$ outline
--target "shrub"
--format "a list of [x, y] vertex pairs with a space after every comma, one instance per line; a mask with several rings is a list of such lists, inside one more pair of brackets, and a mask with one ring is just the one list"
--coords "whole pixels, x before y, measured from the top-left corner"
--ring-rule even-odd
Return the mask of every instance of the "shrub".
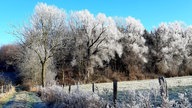
[[54, 84], [54, 86], [42, 88], [41, 91], [41, 98], [47, 105], [48, 106], [54, 108], [104, 108], [107, 103], [100, 98], [97, 94], [84, 92], [82, 91], [76, 90], [70, 93], [65, 92], [63, 88], [59, 86], [55, 86]]
[[[47, 87], [40, 89], [41, 97], [42, 101], [46, 103], [48, 107], [53, 108], [113, 108], [112, 93], [108, 88], [107, 90], [107, 88], [102, 91], [94, 90], [96, 91], [95, 93], [89, 92], [84, 92], [79, 90], [78, 88], [70, 93], [64, 91], [63, 87], [54, 85], [54, 86]], [[187, 94], [191, 92], [192, 91], [184, 91], [187, 93], [181, 93], [175, 94], [174, 92], [174, 98], [169, 99], [169, 96], [165, 97], [165, 92], [169, 92], [164, 90], [162, 90], [162, 86], [161, 84], [161, 89], [154, 89], [154, 88], [147, 90], [131, 90], [118, 92], [118, 99], [116, 102], [116, 108], [158, 108], [162, 107], [169, 108], [189, 108], [191, 105], [191, 101], [192, 95]]]

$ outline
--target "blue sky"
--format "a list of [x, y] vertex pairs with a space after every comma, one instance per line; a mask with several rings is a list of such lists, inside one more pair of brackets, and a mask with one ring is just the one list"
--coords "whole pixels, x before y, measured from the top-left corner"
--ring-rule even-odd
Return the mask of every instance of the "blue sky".
[[124, 17], [131, 16], [141, 20], [142, 24], [144, 25], [147, 30], [151, 30], [153, 27], [157, 26], [162, 22], [171, 22], [176, 21], [176, 20], [185, 22], [188, 25], [192, 25], [192, 0], [4, 0], [0, 1], [0, 35], [0, 46], [7, 44], [15, 43], [16, 42], [16, 38], [7, 32], [13, 31], [11, 25], [15, 25], [17, 26], [21, 25], [25, 22], [27, 22], [30, 17], [30, 15], [32, 15], [35, 5], [39, 2], [43, 2], [48, 4], [49, 5], [54, 5], [60, 8], [62, 8], [69, 12], [72, 10], [77, 10], [88, 9], [91, 13], [95, 14], [100, 13], [104, 13], [108, 16], [113, 16], [113, 17], [117, 16]]

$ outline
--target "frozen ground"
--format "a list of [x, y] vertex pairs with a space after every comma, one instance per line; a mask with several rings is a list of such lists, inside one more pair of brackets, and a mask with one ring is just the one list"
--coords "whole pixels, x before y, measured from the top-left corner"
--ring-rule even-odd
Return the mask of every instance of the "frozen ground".
[[13, 98], [10, 99], [7, 103], [3, 105], [3, 108], [44, 108], [45, 106], [45, 105], [41, 100], [40, 98], [35, 95], [35, 94], [30, 92], [22, 91], [23, 92], [19, 92], [14, 95]]
[[[153, 79], [149, 80], [142, 80], [132, 81], [128, 81], [118, 82], [118, 91], [131, 90], [145, 89], [149, 89], [153, 88], [155, 89], [159, 89], [159, 84], [158, 79]], [[181, 77], [176, 77], [170, 78], [166, 78], [167, 84], [169, 88], [181, 86], [188, 86], [192, 85], [192, 76], [185, 76]], [[112, 90], [113, 86], [113, 83], [96, 83], [95, 85], [95, 89], [101, 91], [105, 89]], [[92, 84], [88, 84], [82, 85], [80, 83], [79, 88], [80, 90], [85, 91], [91, 92], [92, 90]], [[71, 85], [71, 90], [76, 90], [77, 86], [78, 87], [77, 85], [73, 85], [72, 87]], [[66, 90], [66, 91], [70, 88], [67, 86], [63, 88]]]
[[[46, 107], [45, 102], [44, 104], [41, 100], [35, 93], [23, 91], [19, 91], [21, 92], [16, 92], [12, 98], [6, 103], [3, 106], [3, 108], [42, 108]], [[122, 100], [127, 100], [127, 95], [126, 97], [124, 95], [124, 92], [119, 92], [122, 91], [130, 90], [149, 89], [153, 88], [155, 89], [159, 89], [159, 84], [158, 79], [154, 79], [150, 80], [144, 80], [132, 81], [128, 81], [118, 82], [118, 99]], [[183, 77], [178, 77], [170, 78], [166, 78], [167, 82], [169, 88], [178, 87], [180, 88], [176, 91], [173, 89], [174, 90], [170, 90], [170, 98], [176, 99], [175, 98], [177, 93], [174, 92], [179, 92], [183, 91], [185, 92], [186, 88], [181, 87], [179, 86], [191, 86], [192, 84], [192, 76], [187, 76]], [[113, 85], [113, 83], [96, 83], [95, 86], [95, 92], [103, 92], [104, 90], [108, 91], [106, 90], [112, 91]], [[79, 86], [75, 85], [71, 86], [71, 91], [77, 90], [78, 87], [79, 89], [79, 90], [87, 92], [92, 92], [92, 84], [87, 84], [83, 85], [79, 84]], [[63, 90], [68, 91], [69, 89], [69, 87], [67, 86], [63, 88], [65, 89]], [[109, 100], [111, 99], [111, 95], [109, 92], [109, 97], [110, 98], [105, 100]], [[191, 94], [191, 89], [187, 89], [188, 90]], [[189, 99], [191, 103], [192, 100], [190, 99]], [[126, 98], [124, 99], [124, 96]], [[106, 97], [108, 98], [107, 96], [104, 97]], [[181, 90], [179, 89], [181, 88]]]

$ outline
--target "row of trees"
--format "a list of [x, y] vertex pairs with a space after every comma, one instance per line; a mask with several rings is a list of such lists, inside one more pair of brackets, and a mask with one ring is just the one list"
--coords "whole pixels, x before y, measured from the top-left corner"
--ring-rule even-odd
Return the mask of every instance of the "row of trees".
[[163, 23], [149, 33], [145, 29], [141, 22], [133, 17], [121, 18], [115, 18], [109, 17], [104, 14], [100, 13], [96, 15], [91, 14], [88, 10], [75, 11], [68, 14], [65, 11], [54, 6], [49, 6], [40, 2], [35, 8], [34, 12], [29, 22], [20, 28], [16, 29], [14, 33], [20, 40], [18, 47], [21, 53], [17, 55], [19, 59], [17, 63], [19, 70], [24, 77], [24, 78], [39, 82], [45, 87], [47, 81], [54, 79], [57, 71], [62, 71], [62, 69], [70, 68], [80, 76], [84, 77], [83, 80], [89, 80], [92, 75], [94, 74], [96, 69], [104, 69], [109, 68], [113, 71], [123, 72], [131, 76], [135, 73], [144, 74], [145, 72], [149, 73], [162, 74], [170, 76], [185, 75], [190, 73], [191, 61], [191, 53], [192, 27], [189, 27], [180, 22], [167, 23]]
[[186, 26], [181, 22], [174, 22], [172, 23], [164, 23], [160, 24], [158, 28], [154, 30], [151, 34], [147, 36], [149, 51], [149, 56], [150, 54], [149, 61], [150, 59], [149, 64], [150, 62], [153, 67], [153, 71], [158, 73], [159, 72], [167, 74], [171, 76], [182, 75], [191, 74], [191, 53], [192, 49], [191, 44], [192, 34], [192, 27], [190, 26]]

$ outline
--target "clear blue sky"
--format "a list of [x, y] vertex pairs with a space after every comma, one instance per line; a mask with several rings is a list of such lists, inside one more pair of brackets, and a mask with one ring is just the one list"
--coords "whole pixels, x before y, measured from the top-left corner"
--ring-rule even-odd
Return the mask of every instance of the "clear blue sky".
[[188, 25], [192, 25], [192, 0], [2, 0], [0, 3], [0, 46], [2, 45], [16, 42], [16, 37], [15, 39], [13, 35], [8, 34], [12, 29], [10, 25], [21, 25], [25, 22], [27, 22], [33, 12], [33, 10], [35, 6], [38, 2], [43, 2], [48, 4], [49, 5], [54, 5], [60, 8], [64, 9], [68, 12], [72, 10], [77, 10], [88, 9], [91, 13], [96, 14], [100, 12], [104, 13], [108, 16], [119, 16], [124, 17], [131, 16], [141, 20], [141, 21], [147, 30], [151, 30], [154, 26], [158, 26], [161, 22], [170, 22], [178, 20], [184, 22]]

